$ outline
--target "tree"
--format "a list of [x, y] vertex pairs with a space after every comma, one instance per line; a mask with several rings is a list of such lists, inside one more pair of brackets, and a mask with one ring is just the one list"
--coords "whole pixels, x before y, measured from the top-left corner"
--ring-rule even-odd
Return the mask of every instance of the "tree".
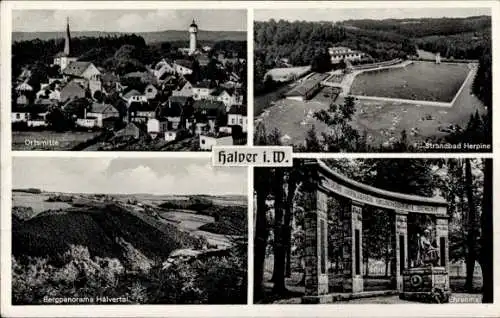
[[305, 152], [319, 152], [323, 151], [322, 145], [321, 145], [316, 132], [315, 126], [313, 125], [307, 132], [307, 134], [305, 140], [305, 145], [304, 149], [299, 150]]
[[96, 90], [93, 97], [97, 102], [102, 103], [104, 100], [105, 95], [99, 90]]
[[482, 205], [481, 224], [481, 236], [480, 240], [481, 244], [481, 250], [479, 259], [481, 266], [483, 281], [483, 292], [482, 303], [493, 303], [494, 278], [493, 263], [493, 212], [492, 208], [493, 204], [493, 163], [492, 159], [484, 159], [484, 166], [483, 170], [484, 178], [483, 185], [484, 189]]
[[465, 289], [469, 292], [473, 292], [473, 276], [476, 258], [476, 210], [474, 204], [473, 186], [472, 175], [472, 171], [470, 159], [465, 159], [465, 183], [469, 210], [468, 217], [467, 248], [466, 267], [467, 277], [466, 275]]

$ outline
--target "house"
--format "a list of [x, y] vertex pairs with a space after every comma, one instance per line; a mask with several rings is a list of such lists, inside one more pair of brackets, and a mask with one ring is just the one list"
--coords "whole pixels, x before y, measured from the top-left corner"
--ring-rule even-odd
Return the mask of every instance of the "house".
[[196, 100], [210, 99], [211, 94], [216, 90], [215, 85], [214, 85], [210, 82], [212, 81], [204, 80], [192, 86], [193, 95], [193, 99]]
[[29, 92], [33, 91], [33, 87], [26, 82], [28, 81], [24, 81], [24, 82], [18, 85], [15, 90], [18, 92]]
[[344, 60], [351, 61], [356, 61], [360, 60], [366, 56], [366, 54], [362, 52], [353, 50], [347, 47], [330, 47], [328, 50], [329, 53], [331, 58], [331, 64], [335, 64], [339, 63]]
[[175, 60], [173, 66], [176, 73], [182, 75], [188, 75], [193, 73], [193, 62], [189, 60], [183, 59], [177, 59], [179, 60]]
[[115, 137], [131, 137], [135, 139], [139, 139], [141, 135], [141, 131], [139, 127], [134, 123], [130, 122], [122, 129], [118, 131], [115, 133]]
[[160, 121], [157, 119], [153, 118], [149, 118], [146, 125], [147, 127], [147, 133], [154, 139], [156, 138], [161, 131], [160, 130]]
[[153, 73], [152, 73], [148, 71], [139, 72], [141, 71], [138, 71], [134, 72], [128, 73], [123, 76], [124, 79], [133, 79], [137, 81], [138, 82], [145, 84], [151, 84], [156, 83], [156, 79]]
[[16, 99], [16, 103], [19, 105], [25, 105], [29, 104], [29, 100], [28, 96], [24, 93], [20, 94]]
[[304, 101], [308, 100], [314, 96], [321, 88], [321, 83], [325, 78], [329, 76], [328, 74], [315, 74], [303, 81], [285, 94], [286, 99]]
[[11, 116], [11, 122], [14, 123], [25, 122], [26, 124], [28, 120], [30, 115], [27, 107], [25, 106], [12, 105]]
[[201, 54], [197, 56], [197, 60], [200, 66], [207, 66], [211, 60], [211, 58], [207, 57], [209, 56], [205, 54]]
[[144, 91], [144, 95], [146, 98], [148, 100], [156, 98], [157, 94], [158, 94], [158, 90], [154, 85], [150, 84], [149, 84], [145, 87]]
[[150, 119], [152, 119], [156, 117], [156, 111], [155, 107], [147, 103], [135, 102], [133, 102], [129, 107], [128, 111], [129, 115], [129, 121], [136, 122], [136, 123], [140, 122], [144, 122], [145, 123]]
[[48, 113], [49, 108], [47, 105], [39, 104], [33, 104], [28, 106], [21, 106], [13, 105], [11, 112], [11, 122], [13, 123], [24, 122], [28, 124], [28, 126], [34, 127], [39, 126], [46, 126], [45, 120]]
[[59, 95], [60, 95], [59, 101], [63, 102], [67, 102], [66, 101], [74, 99], [83, 98], [86, 96], [86, 91], [84, 87], [79, 83], [75, 81], [70, 81], [67, 85], [63, 87]]
[[174, 68], [173, 64], [169, 63], [166, 59], [162, 59], [161, 61], [156, 64], [153, 73], [157, 80], [160, 81], [164, 80], [168, 75], [175, 74], [176, 72], [175, 68]]
[[94, 118], [96, 119], [96, 127], [103, 127], [104, 119], [111, 118], [119, 118], [119, 113], [117, 109], [113, 106], [109, 104], [98, 103], [94, 102], [90, 107], [90, 109], [86, 112], [84, 117], [85, 119]]
[[[216, 101], [200, 100], [193, 103], [194, 114], [194, 118], [197, 123], [208, 123], [210, 132], [215, 132], [216, 119], [225, 118], [225, 106], [222, 102]], [[219, 122], [218, 125], [225, 125], [225, 122]]]
[[223, 134], [217, 135], [207, 134], [209, 135], [200, 135], [199, 138], [199, 145], [201, 150], [212, 150], [213, 145], [214, 146], [229, 145], [233, 145], [233, 141], [232, 136]]
[[192, 84], [188, 81], [184, 81], [186, 82], [180, 87], [182, 88], [172, 91], [172, 96], [179, 96], [192, 97], [193, 95], [193, 88]]
[[111, 72], [106, 72], [101, 75], [101, 81], [103, 89], [107, 91], [114, 89], [116, 89], [117, 85], [120, 81], [119, 76]]
[[44, 99], [55, 100], [60, 101], [61, 97], [61, 92], [59, 88], [54, 88], [56, 89], [52, 90], [48, 87], [44, 89], [41, 89], [36, 95], [36, 99]]
[[229, 111], [228, 114], [228, 125], [231, 126], [239, 126], [242, 128], [242, 132], [247, 132], [247, 110], [246, 106], [243, 106], [233, 105]]
[[126, 101], [128, 106], [131, 107], [129, 106], [133, 103], [146, 103], [147, 101], [147, 99], [145, 95], [134, 89], [133, 89], [129, 91], [121, 97], [124, 101]]
[[63, 69], [62, 73], [65, 78], [72, 78], [90, 80], [100, 80], [101, 72], [97, 68], [92, 62], [78, 61], [70, 63], [67, 67]]
[[212, 99], [218, 101], [222, 102], [226, 107], [226, 112], [229, 111], [229, 110], [232, 105], [241, 105], [243, 101], [243, 96], [236, 94], [234, 90], [231, 93], [229, 90], [221, 88], [213, 92], [212, 93]]
[[167, 141], [169, 142], [177, 140], [178, 136], [178, 131], [174, 130], [170, 130], [165, 132], [164, 137], [165, 141]]

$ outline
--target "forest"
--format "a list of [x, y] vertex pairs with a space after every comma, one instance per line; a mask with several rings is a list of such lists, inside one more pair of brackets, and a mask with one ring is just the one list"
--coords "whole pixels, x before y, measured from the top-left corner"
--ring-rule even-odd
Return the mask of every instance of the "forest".
[[[449, 237], [450, 243], [449, 256], [452, 263], [463, 259], [466, 264], [467, 276], [463, 282], [455, 282], [453, 287], [468, 293], [478, 292], [473, 286], [473, 276], [475, 261], [481, 265], [483, 302], [492, 302], [493, 285], [492, 281], [493, 269], [492, 255], [493, 251], [492, 206], [492, 161], [488, 159], [346, 159], [324, 161], [330, 168], [354, 180], [386, 190], [429, 197], [438, 193], [448, 201], [448, 210], [450, 229]], [[296, 159], [292, 168], [256, 168], [254, 178], [254, 194], [256, 201], [256, 210], [254, 254], [254, 299], [258, 304], [288, 298], [294, 295], [287, 287], [292, 275], [302, 274], [302, 280], [294, 282], [295, 286], [304, 286], [304, 269], [297, 260], [303, 258], [305, 196], [310, 178], [310, 171], [304, 167], [304, 160]], [[391, 250], [388, 247], [390, 213], [373, 207], [363, 207], [363, 258], [368, 276], [368, 258], [385, 262], [387, 277]], [[329, 214], [329, 258], [331, 265], [339, 262], [339, 254], [335, 243], [341, 230], [337, 229], [335, 217]], [[337, 210], [340, 198], [331, 197], [328, 203], [329, 210]], [[422, 229], [409, 227], [409, 242], [415, 240], [414, 233]], [[273, 259], [272, 269], [265, 268], [267, 258]], [[276, 136], [271, 134], [260, 138], [271, 142]]]
[[[186, 46], [188, 41], [157, 42], [147, 45], [143, 37], [132, 34], [110, 35], [103, 37], [84, 37], [71, 39], [71, 54], [80, 60], [89, 61], [100, 67], [104, 67], [120, 74], [136, 71], [144, 71], [146, 66], [157, 62], [162, 58], [184, 58], [178, 49]], [[21, 72], [23, 66], [32, 65], [48, 65], [52, 64], [54, 56], [63, 49], [63, 39], [44, 40], [36, 39], [27, 41], [14, 42], [12, 46], [12, 76], [17, 77]], [[239, 41], [224, 40], [213, 42], [200, 42], [199, 46], [210, 45], [216, 51], [235, 52], [239, 57], [246, 58], [246, 41]]]

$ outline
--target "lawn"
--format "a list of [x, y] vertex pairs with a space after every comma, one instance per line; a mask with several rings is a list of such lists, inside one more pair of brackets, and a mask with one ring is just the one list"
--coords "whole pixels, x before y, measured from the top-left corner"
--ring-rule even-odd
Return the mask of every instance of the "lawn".
[[[12, 131], [12, 150], [70, 150], [76, 146], [99, 135], [101, 132], [66, 132], [42, 131]], [[49, 141], [52, 145], [46, 146], [40, 145], [36, 145], [35, 142], [41, 143]]]
[[427, 101], [451, 102], [464, 81], [469, 71], [468, 65], [463, 63], [450, 64], [446, 63], [441, 64], [437, 64], [430, 62], [415, 62], [405, 67], [371, 71], [365, 72], [356, 76], [350, 91], [352, 95], [370, 96]]

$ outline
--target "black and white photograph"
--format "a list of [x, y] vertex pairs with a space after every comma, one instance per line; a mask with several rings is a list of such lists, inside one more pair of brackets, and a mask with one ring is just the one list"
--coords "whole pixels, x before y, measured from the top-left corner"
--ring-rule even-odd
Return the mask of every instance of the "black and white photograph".
[[477, 158], [455, 159], [295, 159], [293, 168], [254, 168], [254, 202], [255, 227], [254, 250], [254, 304], [391, 304], [446, 303], [493, 303], [493, 257], [492, 160]]
[[[254, 10], [254, 106], [255, 144], [271, 143], [295, 146], [296, 151], [313, 153], [330, 152], [492, 152], [492, 64], [491, 41], [492, 35], [491, 8], [378, 8], [312, 8], [308, 10], [290, 9]], [[268, 142], [258, 136], [273, 133], [276, 139]]]
[[12, 150], [156, 151], [209, 151], [215, 145], [245, 145], [247, 138], [247, 51], [247, 10], [81, 10], [12, 10]]
[[15, 157], [13, 161], [12, 202], [12, 305], [77, 305], [162, 304], [247, 304], [247, 169], [234, 167], [213, 167], [208, 159], [136, 158], [97, 158]]

